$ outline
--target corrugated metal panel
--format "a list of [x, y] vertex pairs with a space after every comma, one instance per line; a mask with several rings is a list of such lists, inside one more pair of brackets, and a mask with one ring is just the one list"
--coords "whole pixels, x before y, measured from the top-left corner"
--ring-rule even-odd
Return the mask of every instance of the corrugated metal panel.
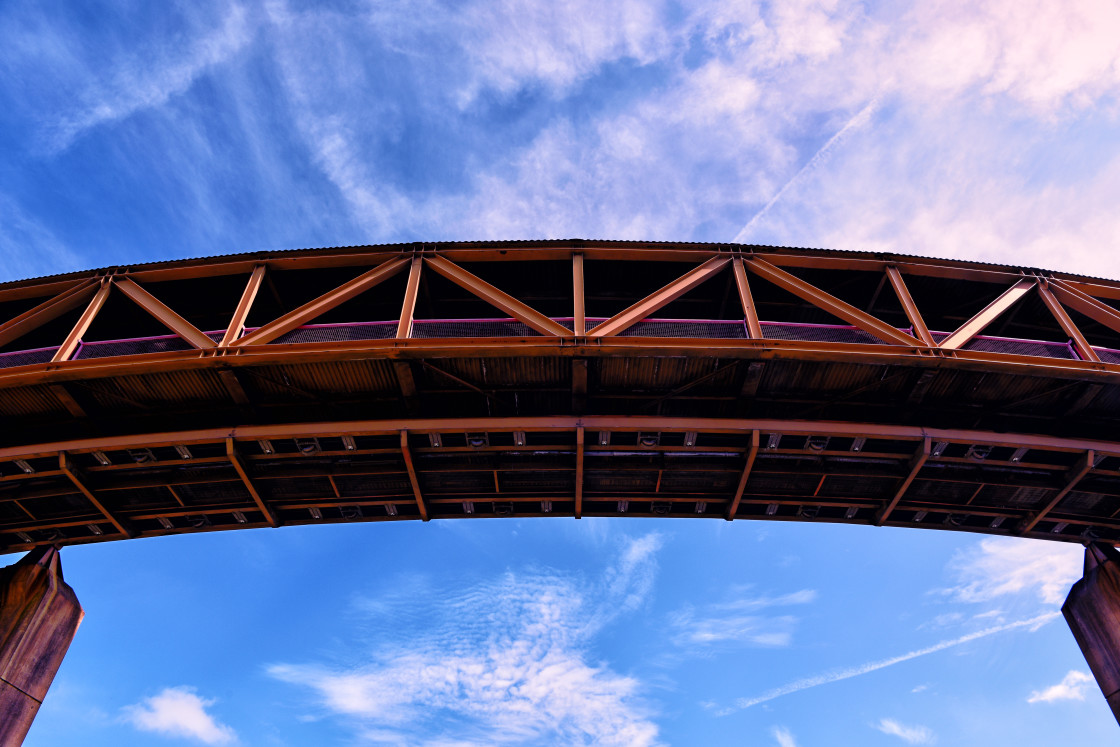
[[23, 416], [62, 416], [67, 413], [66, 409], [52, 392], [45, 387], [17, 387], [0, 390], [0, 416], [18, 417]]

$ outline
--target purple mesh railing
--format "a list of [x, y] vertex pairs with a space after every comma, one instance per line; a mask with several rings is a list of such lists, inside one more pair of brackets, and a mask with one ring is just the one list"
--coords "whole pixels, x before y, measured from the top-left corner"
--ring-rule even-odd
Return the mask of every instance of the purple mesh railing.
[[[716, 339], [745, 339], [749, 337], [745, 322], [738, 320], [650, 319], [637, 322], [618, 336], [627, 337]], [[517, 319], [418, 319], [413, 322], [412, 337], [420, 339], [467, 337], [537, 337], [541, 335]], [[272, 344], [293, 344], [391, 339], [395, 338], [398, 321], [364, 322], [304, 325], [277, 338]], [[884, 341], [853, 325], [780, 322], [761, 322], [764, 339], [884, 345]], [[191, 346], [175, 334], [130, 339], [81, 342], [74, 359], [88, 359], [190, 350]], [[1038, 341], [980, 335], [972, 339], [963, 349], [1006, 354], [1074, 360], [1080, 360], [1071, 342]], [[58, 346], [0, 353], [0, 369], [49, 362], [57, 351]], [[1093, 348], [1104, 363], [1120, 364], [1120, 350]], [[586, 327], [589, 331], [607, 320], [603, 317], [587, 317]], [[571, 331], [575, 322], [570, 316], [552, 319]], [[217, 343], [223, 338], [223, 330], [204, 333]], [[931, 332], [935, 342], [942, 342], [951, 333]], [[246, 334], [259, 328], [246, 328]], [[905, 332], [913, 333], [911, 329], [901, 328]]]
[[[77, 360], [154, 353], [181, 351], [194, 349], [191, 345], [176, 335], [162, 335], [121, 340], [81, 342], [73, 358]], [[215, 342], [220, 342], [224, 334], [223, 330], [204, 334]]]
[[[973, 351], [1075, 360], [1079, 359], [1071, 342], [1036, 341], [992, 336], [985, 336], [977, 335], [961, 349]], [[934, 341], [940, 344], [950, 333], [930, 331]]]
[[4, 368], [45, 363], [50, 361], [58, 350], [59, 346], [50, 347], [18, 351], [14, 351], [5, 353], [0, 353], [0, 368]]

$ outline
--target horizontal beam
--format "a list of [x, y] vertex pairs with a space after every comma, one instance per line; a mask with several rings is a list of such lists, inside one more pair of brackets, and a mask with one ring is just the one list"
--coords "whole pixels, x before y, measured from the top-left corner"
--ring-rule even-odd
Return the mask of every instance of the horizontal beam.
[[226, 439], [253, 441], [261, 439], [348, 435], [393, 435], [402, 430], [423, 434], [447, 432], [558, 432], [578, 429], [635, 432], [689, 432], [749, 435], [752, 430], [788, 435], [883, 438], [902, 440], [921, 440], [927, 437], [937, 441], [1047, 450], [1066, 453], [1082, 452], [1091, 449], [1100, 454], [1120, 456], [1120, 442], [1031, 434], [871, 423], [774, 419], [638, 416], [558, 416], [531, 417], [433, 418], [337, 421], [253, 425], [95, 437], [12, 446], [0, 448], [0, 460], [54, 456], [60, 451], [85, 452], [221, 442]]

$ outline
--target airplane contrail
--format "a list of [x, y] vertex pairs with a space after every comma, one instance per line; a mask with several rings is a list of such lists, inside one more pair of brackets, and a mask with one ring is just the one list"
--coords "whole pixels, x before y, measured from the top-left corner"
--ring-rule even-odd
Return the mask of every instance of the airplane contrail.
[[852, 129], [862, 126], [868, 121], [879, 104], [879, 97], [876, 96], [821, 147], [813, 157], [789, 180], [779, 190], [764, 207], [759, 210], [738, 233], [733, 239], [733, 243], [741, 243], [749, 231], [761, 217], [765, 215], [770, 209], [785, 193], [794, 184], [808, 171], [816, 167], [829, 153]]
[[832, 671], [798, 680], [771, 690], [752, 698], [743, 698], [736, 701], [734, 706], [719, 711], [717, 715], [726, 715], [799, 691], [847, 679], [872, 672], [926, 655], [1002, 632], [1020, 628], [1038, 628], [1059, 616], [1058, 612], [1050, 612], [1028, 619], [991, 627], [891, 658], [876, 661], [850, 668]]

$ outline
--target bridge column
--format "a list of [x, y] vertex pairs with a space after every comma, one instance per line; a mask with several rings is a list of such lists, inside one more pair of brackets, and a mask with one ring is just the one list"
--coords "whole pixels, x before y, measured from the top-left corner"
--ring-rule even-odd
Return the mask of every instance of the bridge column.
[[13, 565], [0, 569], [0, 747], [19, 746], [26, 735], [84, 614], [73, 590], [64, 582], [57, 548], [46, 547], [33, 550]]
[[1083, 578], [1073, 586], [1062, 608], [1063, 614], [1082, 652], [1116, 719], [1120, 723], [1120, 553], [1112, 546], [1094, 543], [1086, 548]]

